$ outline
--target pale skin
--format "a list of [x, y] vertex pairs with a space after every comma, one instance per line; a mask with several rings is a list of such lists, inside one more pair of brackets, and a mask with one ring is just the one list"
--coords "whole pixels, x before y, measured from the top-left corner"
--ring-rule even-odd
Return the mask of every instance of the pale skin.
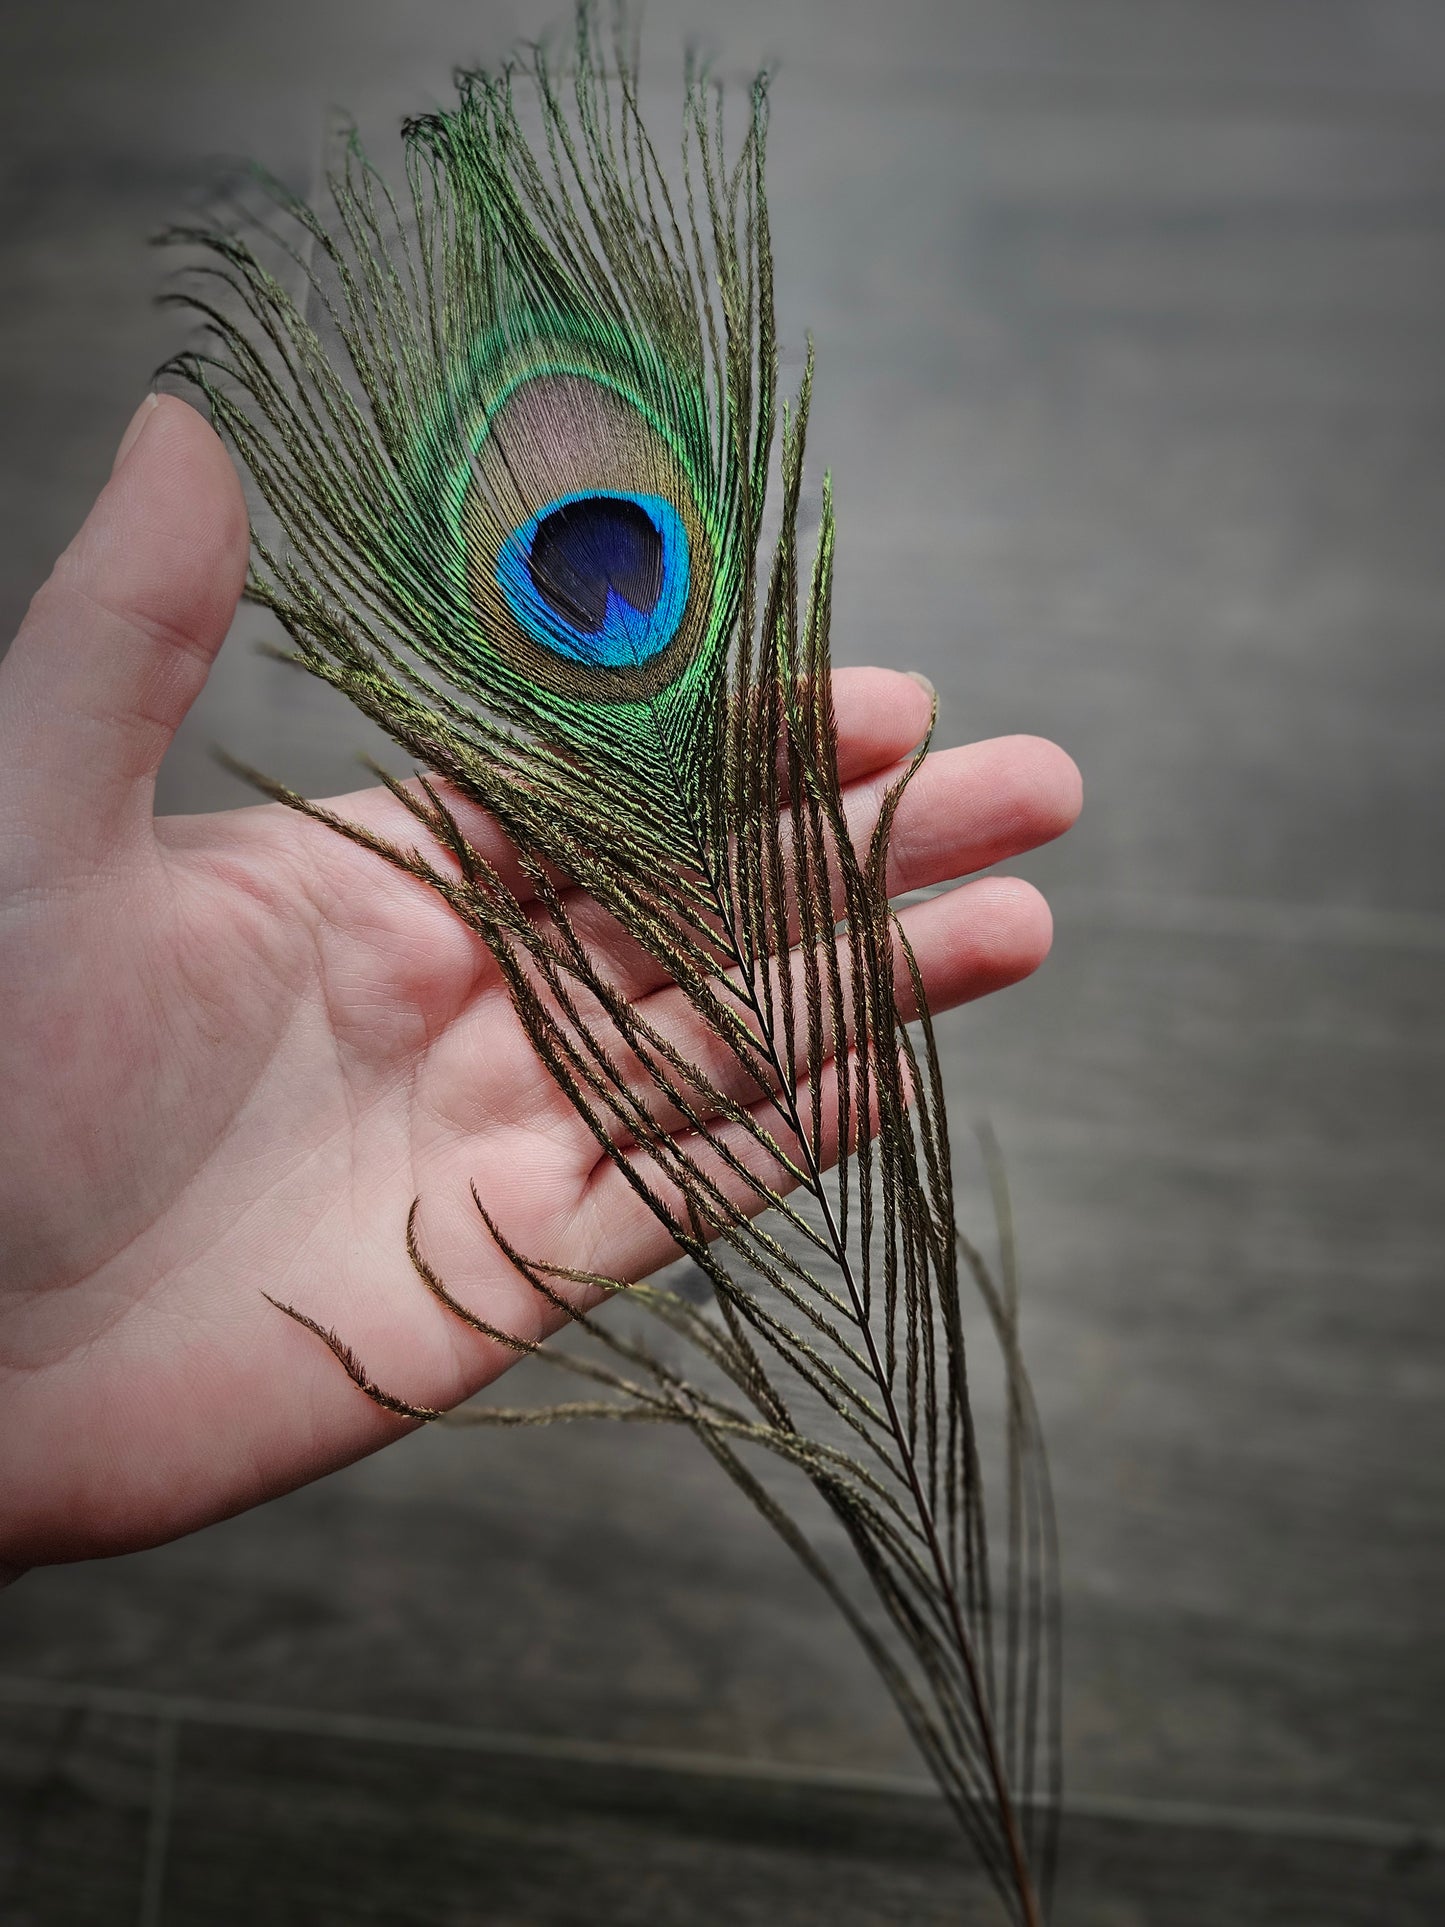
[[[249, 540], [242, 494], [228, 454], [203, 419], [178, 400], [149, 398], [126, 435], [110, 483], [34, 603], [0, 671], [0, 1569], [153, 1546], [289, 1490], [392, 1441], [408, 1428], [364, 1399], [319, 1342], [267, 1303], [266, 1291], [341, 1332], [384, 1386], [415, 1404], [449, 1408], [499, 1375], [514, 1355], [451, 1318], [416, 1282], [403, 1243], [413, 1199], [427, 1256], [455, 1295], [498, 1328], [541, 1336], [547, 1309], [491, 1242], [469, 1197], [473, 1180], [513, 1246], [542, 1261], [629, 1280], [656, 1270], [675, 1250], [537, 1064], [482, 946], [426, 888], [320, 825], [274, 804], [185, 819], [153, 814], [156, 769], [233, 619]], [[899, 892], [967, 876], [1058, 836], [1079, 810], [1078, 771], [1059, 748], [1016, 736], [929, 755], [895, 828], [893, 884]], [[1048, 907], [1029, 884], [992, 874], [910, 907], [907, 924], [936, 1011], [1015, 983], [1039, 966], [1051, 942]], [[837, 672], [840, 756], [854, 822], [865, 836], [882, 790], [927, 729], [929, 693], [906, 674], [872, 668]], [[575, 912], [632, 996], [688, 1050], [703, 1050], [675, 996], [599, 913]], [[411, 843], [416, 829], [394, 798], [373, 789], [332, 802], [338, 813]], [[501, 836], [476, 811], [462, 811], [467, 834], [495, 861], [506, 862]]]

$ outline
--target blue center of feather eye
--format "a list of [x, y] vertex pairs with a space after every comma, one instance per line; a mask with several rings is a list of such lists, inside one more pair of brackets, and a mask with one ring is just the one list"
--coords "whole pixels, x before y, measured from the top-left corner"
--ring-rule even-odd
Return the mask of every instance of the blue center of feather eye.
[[627, 669], [647, 662], [671, 642], [686, 607], [689, 584], [689, 554], [686, 533], [676, 510], [663, 498], [649, 494], [569, 494], [549, 504], [514, 531], [501, 546], [495, 577], [514, 615], [529, 636], [553, 652], [588, 665]]

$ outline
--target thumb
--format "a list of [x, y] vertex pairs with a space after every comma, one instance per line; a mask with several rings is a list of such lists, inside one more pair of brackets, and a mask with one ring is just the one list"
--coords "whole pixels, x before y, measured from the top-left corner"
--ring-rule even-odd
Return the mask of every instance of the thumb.
[[36, 598], [0, 670], [0, 782], [10, 822], [50, 860], [67, 846], [93, 857], [99, 845], [136, 833], [150, 821], [155, 775], [171, 737], [198, 694], [233, 617], [244, 580], [248, 548], [247, 511], [237, 475], [217, 435], [197, 413], [176, 397], [149, 396], [126, 431], [109, 484]]

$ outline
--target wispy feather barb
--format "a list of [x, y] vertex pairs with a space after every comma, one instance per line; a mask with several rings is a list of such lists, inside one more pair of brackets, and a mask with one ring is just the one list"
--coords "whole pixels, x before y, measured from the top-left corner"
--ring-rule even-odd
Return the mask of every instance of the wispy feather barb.
[[[638, 113], [635, 51], [618, 42], [607, 62], [585, 9], [566, 78], [543, 49], [501, 73], [462, 75], [458, 106], [406, 125], [406, 192], [397, 200], [350, 137], [318, 213], [273, 183], [264, 233], [238, 222], [178, 230], [208, 261], [183, 297], [205, 320], [207, 343], [171, 364], [205, 393], [282, 534], [256, 543], [250, 593], [282, 621], [305, 668], [339, 688], [440, 780], [391, 787], [414, 817], [422, 847], [401, 847], [270, 784], [269, 790], [429, 884], [490, 949], [531, 1043], [609, 1158], [711, 1285], [712, 1300], [539, 1262], [511, 1245], [480, 1192], [480, 1220], [506, 1256], [591, 1349], [538, 1348], [490, 1325], [450, 1293], [407, 1227], [416, 1275], [448, 1311], [491, 1338], [588, 1382], [587, 1397], [543, 1411], [469, 1406], [461, 1417], [485, 1425], [603, 1417], [688, 1426], [828, 1591], [884, 1676], [949, 1802], [1017, 1921], [1041, 1921], [1052, 1879], [1057, 1764], [1054, 1546], [1039, 1428], [1021, 1363], [1011, 1239], [998, 1280], [957, 1229], [939, 1060], [919, 969], [887, 895], [889, 836], [911, 768], [889, 793], [867, 846], [854, 848], [839, 775], [828, 656], [835, 520], [826, 479], [816, 551], [805, 565], [796, 536], [813, 362], [793, 407], [778, 413], [772, 267], [763, 179], [767, 97], [759, 80], [738, 154], [725, 158], [720, 94], [698, 70], [687, 76], [681, 181], [674, 188]], [[631, 1002], [582, 940], [560, 878], [585, 890], [671, 979], [714, 1041], [695, 1062]], [[992, 1573], [965, 1345], [965, 1282], [977, 1288], [1003, 1360], [1007, 1410], [1004, 1571]], [[867, 1608], [768, 1481], [760, 1451], [805, 1474], [841, 1524], [882, 1610]], [[696, 1372], [576, 1300], [623, 1290], [698, 1356]], [[444, 787], [491, 812], [516, 850], [530, 905], [468, 839]], [[326, 1341], [362, 1391], [403, 1416], [439, 1416], [382, 1391], [339, 1336], [283, 1306]], [[781, 526], [765, 566], [762, 518], [776, 478]], [[540, 134], [524, 133], [524, 92]]]

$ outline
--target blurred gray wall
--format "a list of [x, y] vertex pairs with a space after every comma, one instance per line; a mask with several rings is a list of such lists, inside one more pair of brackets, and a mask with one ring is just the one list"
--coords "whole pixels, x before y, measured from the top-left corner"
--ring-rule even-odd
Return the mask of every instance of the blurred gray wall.
[[[1084, 766], [1088, 810], [1066, 842], [1022, 866], [1056, 902], [1057, 951], [1037, 980], [945, 1024], [956, 1108], [994, 1119], [1013, 1170], [1029, 1299], [1028, 1346], [1054, 1451], [1067, 1565], [1068, 1753], [1078, 1847], [1060, 1919], [1106, 1923], [1438, 1920], [1440, 1765], [1442, 1103], [1445, 510], [1445, 13], [1407, 0], [957, 0], [651, 1], [648, 75], [665, 127], [684, 28], [701, 28], [730, 73], [777, 59], [771, 181], [788, 352], [819, 344], [813, 451], [835, 472], [840, 518], [838, 656], [923, 668], [941, 688], [945, 742], [1022, 729], [1056, 736]], [[0, 1601], [0, 1787], [15, 1919], [404, 1920], [942, 1920], [958, 1917], [916, 1839], [871, 1862], [813, 1769], [916, 1770], [890, 1707], [820, 1600], [711, 1471], [658, 1440], [418, 1437], [307, 1492], [152, 1555], [30, 1576]], [[12, 4], [0, 64], [0, 627], [6, 635], [103, 478], [115, 441], [178, 326], [150, 304], [162, 270], [145, 236], [187, 204], [215, 154], [250, 153], [304, 184], [332, 101], [378, 134], [444, 94], [455, 61], [494, 58], [547, 13], [451, 3]], [[162, 777], [165, 808], [210, 810], [246, 798], [208, 759], [214, 741], [313, 791], [351, 787], [364, 729], [341, 703], [253, 653], [262, 622], [245, 612]], [[658, 1748], [795, 1767], [812, 1827], [757, 1845], [774, 1782], [723, 1775], [710, 1821], [676, 1808], [669, 1776], [622, 1822], [595, 1804]], [[559, 1789], [514, 1765], [540, 1735], [560, 1747]], [[432, 1788], [424, 1831], [384, 1832], [419, 1784]], [[466, 1792], [459, 1759], [515, 1762]], [[437, 1747], [433, 1725], [473, 1734], [473, 1754]]]

